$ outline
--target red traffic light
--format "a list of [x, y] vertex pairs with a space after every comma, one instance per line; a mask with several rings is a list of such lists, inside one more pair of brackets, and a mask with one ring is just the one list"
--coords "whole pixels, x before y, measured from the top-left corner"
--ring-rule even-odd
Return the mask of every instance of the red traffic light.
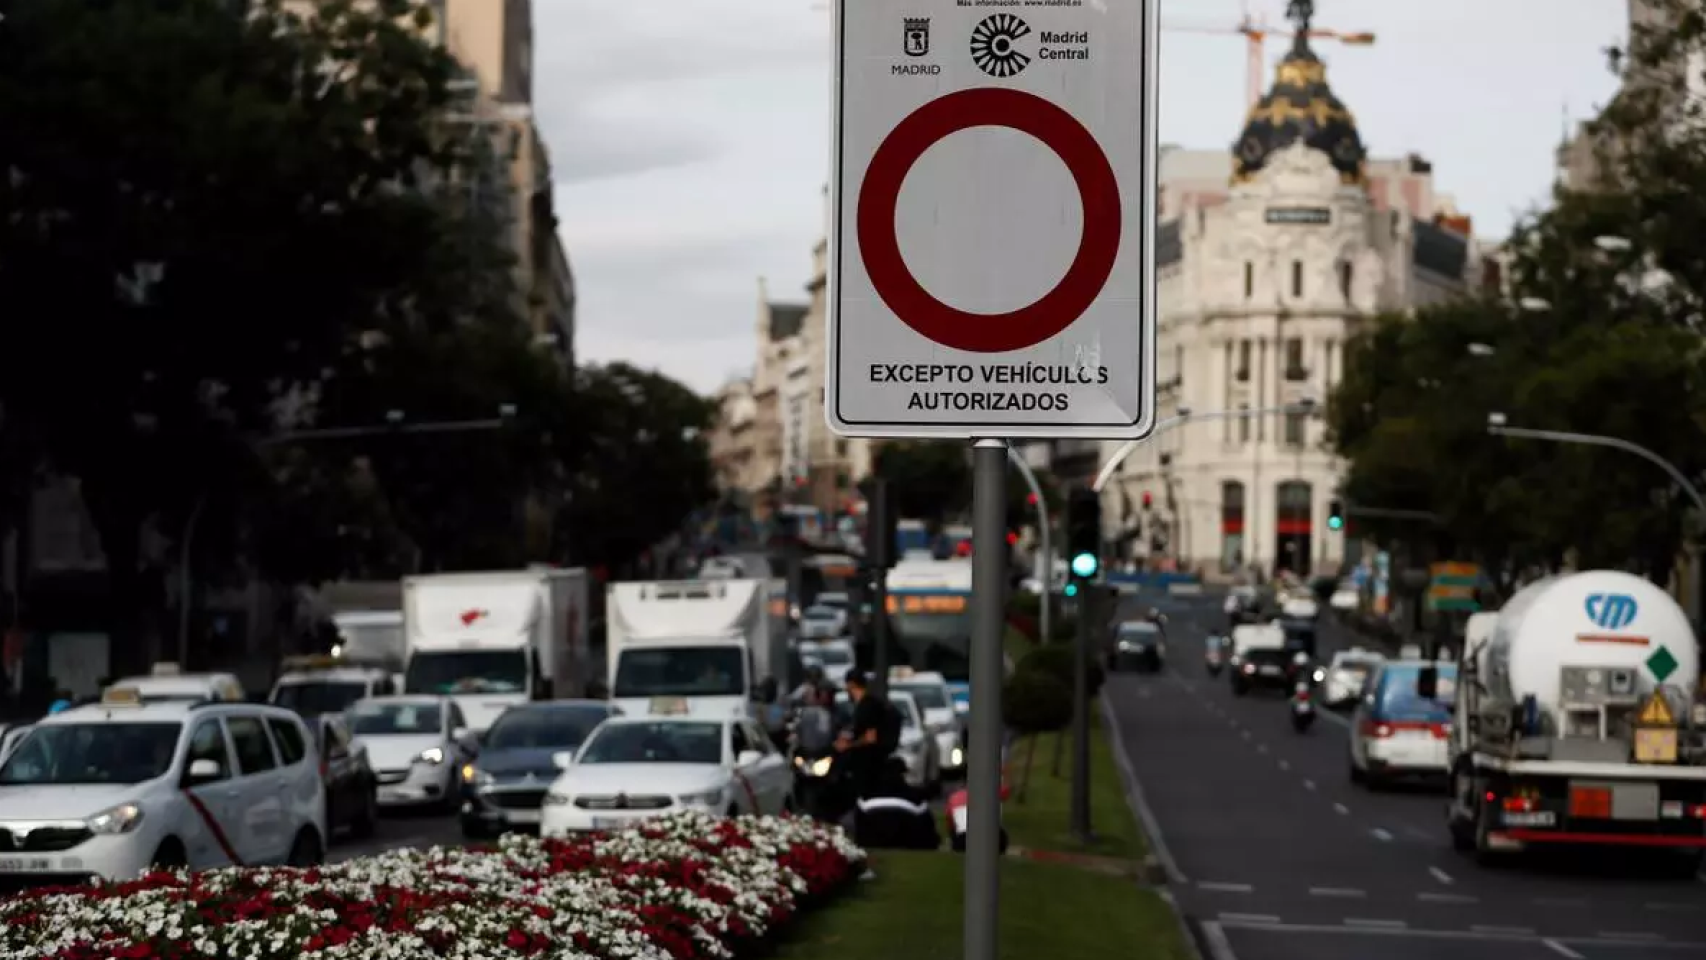
[[1038, 504], [1038, 496], [1034, 493], [1030, 493], [1026, 495], [1027, 505], [1034, 507]]
[[1151, 509], [1153, 500], [1151, 493], [1146, 491], [1142, 495], [1141, 501], [1143, 509], [1147, 510]]
[[1019, 540], [1019, 535], [1013, 531], [1009, 531], [1007, 534], [1007, 543], [1011, 546], [1016, 545]]

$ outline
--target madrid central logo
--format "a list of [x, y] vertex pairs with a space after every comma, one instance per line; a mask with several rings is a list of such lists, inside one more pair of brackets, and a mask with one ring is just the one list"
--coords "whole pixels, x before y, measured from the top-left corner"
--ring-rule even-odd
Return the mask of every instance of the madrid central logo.
[[1030, 27], [1018, 17], [1007, 14], [996, 14], [981, 21], [973, 31], [970, 46], [971, 56], [978, 67], [988, 75], [999, 78], [1009, 78], [1023, 71], [1031, 61], [1031, 57], [1017, 49], [1017, 42], [1032, 32]]

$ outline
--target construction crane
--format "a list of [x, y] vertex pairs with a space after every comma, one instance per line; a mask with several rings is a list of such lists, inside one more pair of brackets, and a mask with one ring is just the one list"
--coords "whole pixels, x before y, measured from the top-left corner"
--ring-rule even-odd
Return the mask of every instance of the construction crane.
[[[1265, 42], [1269, 37], [1292, 38], [1296, 36], [1295, 32], [1273, 29], [1268, 26], [1264, 17], [1252, 18], [1247, 11], [1236, 26], [1223, 26], [1162, 23], [1163, 31], [1171, 32], [1244, 36], [1247, 43], [1247, 89], [1248, 105], [1253, 108], [1261, 98], [1265, 73]], [[1304, 32], [1311, 39], [1332, 40], [1350, 46], [1368, 46], [1375, 43], [1375, 34], [1368, 32], [1350, 32], [1327, 29], [1312, 28]]]

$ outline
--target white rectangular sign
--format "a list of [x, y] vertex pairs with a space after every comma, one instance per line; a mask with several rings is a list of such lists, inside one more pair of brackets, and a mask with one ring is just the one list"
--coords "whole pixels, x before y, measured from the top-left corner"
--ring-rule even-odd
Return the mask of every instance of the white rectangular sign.
[[1141, 438], [1154, 428], [1156, 307], [1153, 256], [1156, 195], [1158, 0], [836, 0], [836, 80], [826, 412], [832, 430], [850, 436], [966, 438]]

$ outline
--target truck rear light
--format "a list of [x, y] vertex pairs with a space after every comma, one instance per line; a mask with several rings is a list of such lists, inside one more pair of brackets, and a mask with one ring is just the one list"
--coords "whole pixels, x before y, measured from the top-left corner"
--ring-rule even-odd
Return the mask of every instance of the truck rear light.
[[1698, 819], [1706, 819], [1706, 804], [1696, 804], [1687, 808], [1688, 816]]
[[1434, 724], [1430, 725], [1430, 731], [1436, 739], [1448, 739], [1450, 731], [1450, 724]]
[[1375, 739], [1383, 739], [1391, 737], [1394, 731], [1390, 725], [1373, 721], [1364, 721], [1361, 726], [1361, 734], [1365, 737]]
[[1505, 812], [1534, 812], [1538, 805], [1534, 799], [1525, 797], [1509, 797], [1504, 800], [1502, 806]]

